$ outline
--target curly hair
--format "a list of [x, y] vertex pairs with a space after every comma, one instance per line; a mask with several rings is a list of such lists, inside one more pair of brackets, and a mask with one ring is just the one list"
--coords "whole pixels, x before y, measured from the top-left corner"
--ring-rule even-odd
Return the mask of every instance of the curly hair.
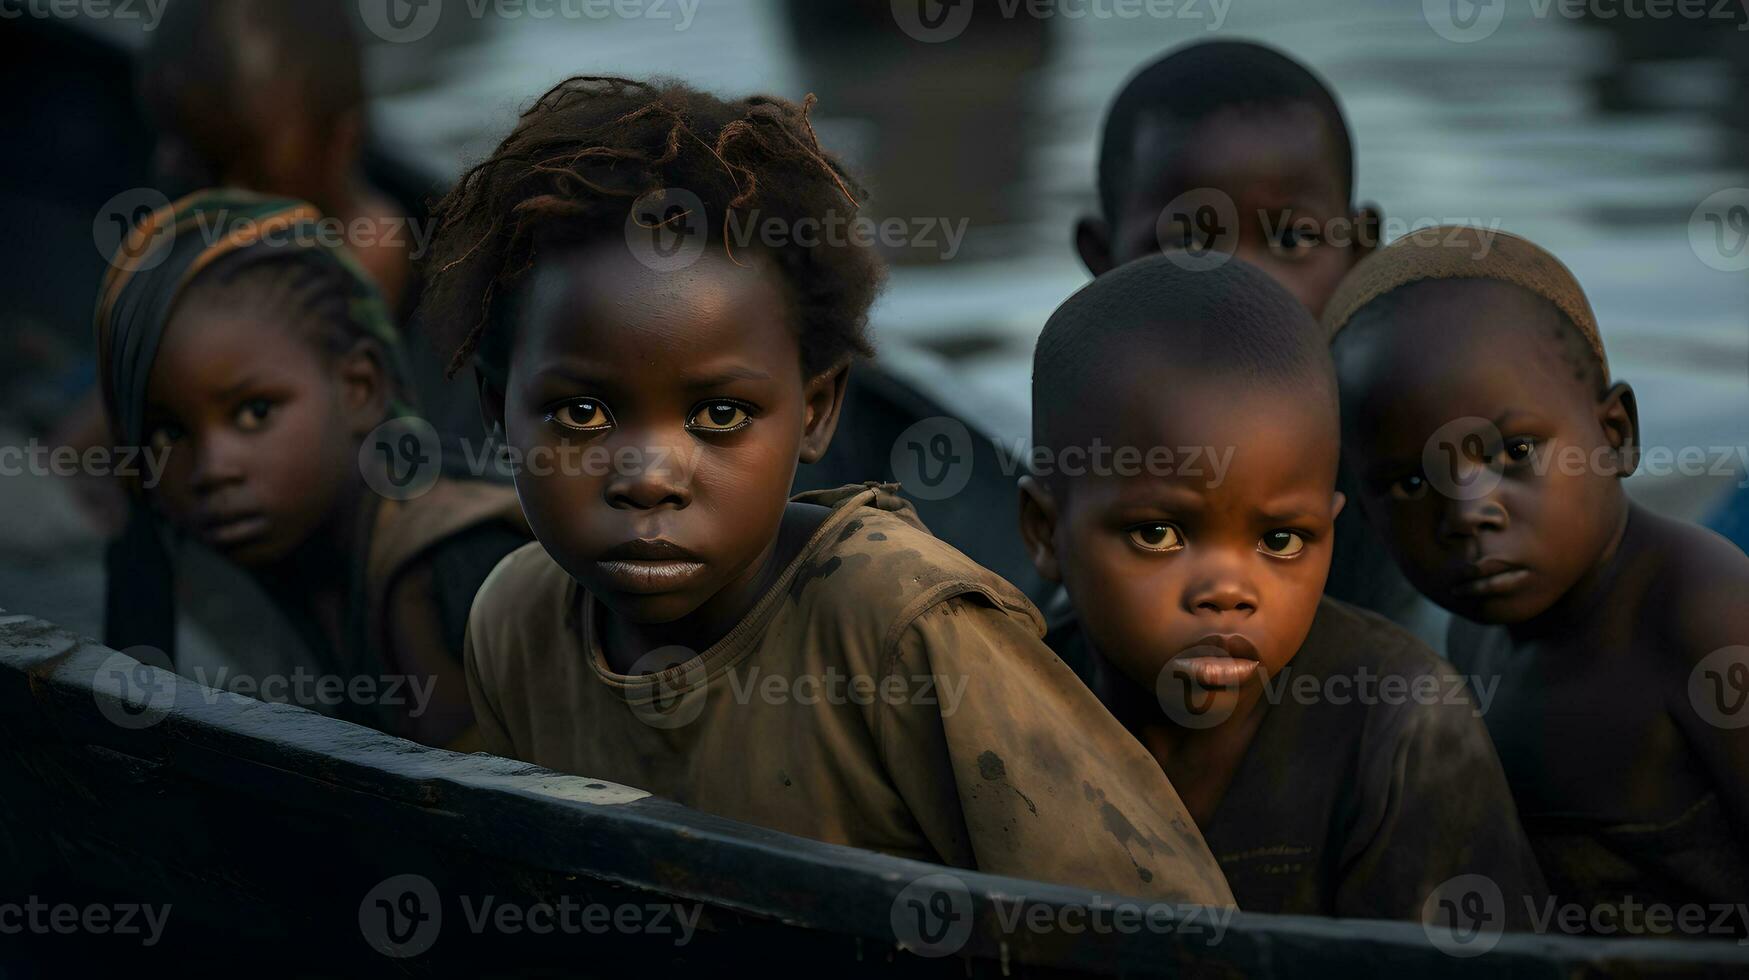
[[[637, 200], [664, 189], [685, 189], [703, 202], [702, 227], [732, 261], [741, 262], [731, 235], [732, 211], [756, 208], [761, 221], [821, 220], [838, 208], [859, 208], [861, 188], [837, 160], [821, 148], [808, 116], [815, 100], [810, 94], [801, 105], [761, 95], [727, 101], [671, 80], [638, 81], [615, 77], [577, 76], [560, 83], [536, 101], [490, 157], [467, 172], [435, 209], [437, 227], [423, 271], [426, 283], [420, 317], [451, 356], [450, 376], [473, 359], [488, 378], [504, 378], [518, 295], [537, 260], [546, 253], [621, 240]], [[871, 248], [844, 244], [804, 246], [789, 243], [758, 245], [786, 284], [804, 369], [810, 375], [872, 352], [865, 335], [869, 309], [884, 279], [884, 265]]]

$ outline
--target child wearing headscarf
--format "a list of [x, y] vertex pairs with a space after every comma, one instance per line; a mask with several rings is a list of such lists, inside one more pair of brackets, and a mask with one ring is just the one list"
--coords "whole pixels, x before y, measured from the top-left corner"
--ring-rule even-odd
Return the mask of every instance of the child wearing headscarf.
[[232, 190], [207, 190], [188, 195], [138, 225], [106, 274], [96, 314], [100, 388], [117, 445], [168, 454], [157, 481], [135, 482], [128, 526], [109, 549], [106, 640], [112, 647], [150, 646], [174, 656], [176, 614], [172, 554], [180, 540], [198, 541], [249, 573], [288, 618], [309, 649], [312, 670], [340, 695], [340, 716], [435, 745], [470, 745], [472, 719], [459, 661], [467, 612], [479, 584], [499, 559], [528, 539], [526, 524], [510, 487], [438, 476], [434, 441], [422, 444], [406, 398], [400, 343], [377, 291], [349, 253], [323, 242], [320, 212], [307, 203]]

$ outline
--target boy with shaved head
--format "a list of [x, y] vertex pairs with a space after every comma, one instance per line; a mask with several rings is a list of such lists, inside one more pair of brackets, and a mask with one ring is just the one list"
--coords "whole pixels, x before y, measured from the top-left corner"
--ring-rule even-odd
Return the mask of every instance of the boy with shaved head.
[[[1382, 618], [1323, 597], [1336, 515], [1345, 502], [1336, 489], [1339, 426], [1335, 377], [1324, 338], [1300, 301], [1240, 259], [1197, 272], [1157, 255], [1117, 268], [1068, 299], [1051, 318], [1038, 341], [1033, 375], [1034, 473], [1023, 479], [1022, 530], [1041, 575], [1064, 583], [1077, 616], [1048, 639], [1159, 762], [1196, 820], [1244, 910], [1418, 920], [1458, 874], [1485, 874], [1507, 895], [1507, 922], [1521, 925], [1525, 897], [1540, 893], [1540, 877], [1522, 837], [1497, 757], [1463, 684], [1424, 644]], [[1046, 465], [1093, 444], [1114, 447], [1112, 465], [1061, 472]], [[1230, 459], [1224, 470], [1184, 463], [1193, 447]]]

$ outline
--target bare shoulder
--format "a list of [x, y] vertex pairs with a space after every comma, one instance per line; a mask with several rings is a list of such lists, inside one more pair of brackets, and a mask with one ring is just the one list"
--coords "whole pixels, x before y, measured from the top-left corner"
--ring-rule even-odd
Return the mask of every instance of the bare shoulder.
[[1657, 555], [1653, 585], [1645, 599], [1644, 614], [1655, 618], [1656, 629], [1670, 642], [1662, 645], [1681, 656], [1686, 667], [1725, 646], [1749, 645], [1749, 557], [1722, 536], [1696, 525], [1637, 511], [1634, 519], [1643, 521], [1648, 545]]

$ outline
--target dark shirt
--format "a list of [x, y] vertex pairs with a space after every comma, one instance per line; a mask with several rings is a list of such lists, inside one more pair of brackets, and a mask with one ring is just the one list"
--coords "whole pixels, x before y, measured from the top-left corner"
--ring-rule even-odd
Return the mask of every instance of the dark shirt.
[[[1543, 880], [1522, 830], [1497, 756], [1463, 678], [1417, 639], [1380, 616], [1325, 598], [1305, 643], [1283, 671], [1268, 680], [1258, 729], [1212, 819], [1202, 829], [1242, 909], [1261, 912], [1423, 921], [1425, 902], [1442, 884], [1459, 875], [1482, 874], [1500, 887], [1506, 928], [1530, 928], [1529, 907], [1543, 903]], [[1077, 625], [1069, 621], [1051, 632], [1046, 642], [1086, 680], [1100, 668]]]

